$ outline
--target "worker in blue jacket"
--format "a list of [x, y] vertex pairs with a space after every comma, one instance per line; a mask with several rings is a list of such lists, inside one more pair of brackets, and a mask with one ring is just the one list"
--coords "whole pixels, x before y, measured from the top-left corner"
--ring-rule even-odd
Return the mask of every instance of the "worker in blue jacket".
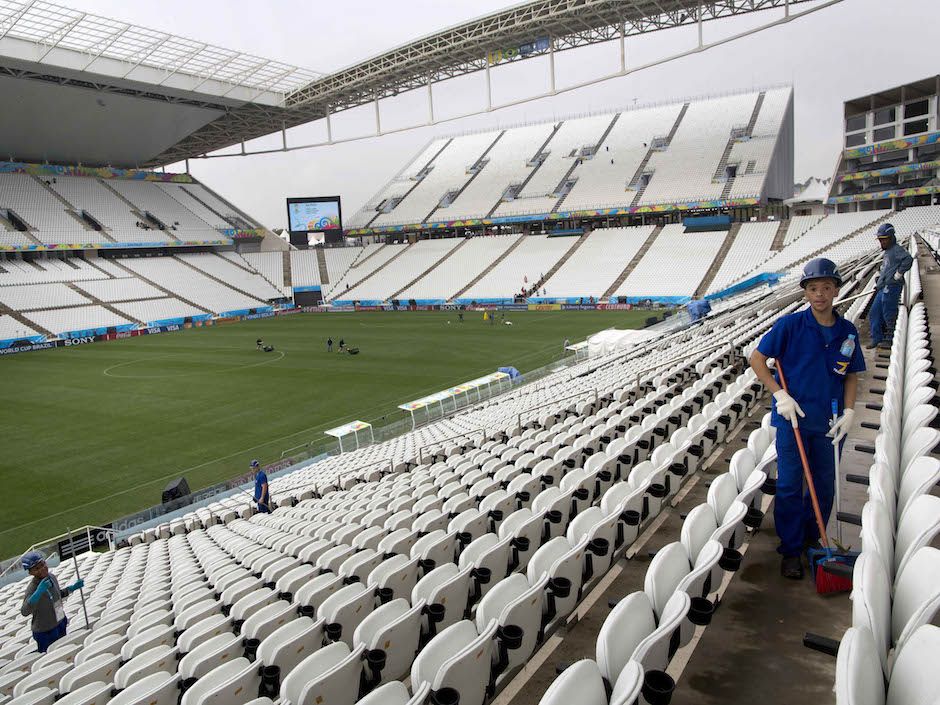
[[[809, 494], [804, 489], [803, 470], [793, 429], [798, 428], [806, 451], [823, 519], [827, 523], [833, 505], [835, 476], [833, 445], [841, 446], [852, 423], [857, 386], [857, 373], [865, 370], [864, 359], [858, 345], [858, 332], [854, 325], [839, 315], [832, 306], [843, 280], [833, 261], [818, 257], [806, 265], [800, 282], [809, 306], [803, 310], [779, 318], [751, 355], [750, 364], [759, 379], [773, 395], [771, 424], [776, 428], [777, 478], [774, 513], [776, 531], [780, 540], [781, 575], [797, 580], [803, 577], [802, 552], [818, 541], [819, 535]], [[782, 366], [789, 391], [783, 390], [778, 373], [772, 373], [766, 363], [772, 357]]]
[[871, 340], [867, 347], [872, 348], [877, 347], [890, 348], [894, 325], [898, 314], [899, 300], [904, 282], [903, 275], [912, 267], [913, 259], [907, 250], [898, 244], [893, 225], [885, 222], [878, 228], [877, 235], [879, 244], [884, 252], [884, 258], [881, 270], [876, 283], [877, 292], [871, 306], [869, 316]]

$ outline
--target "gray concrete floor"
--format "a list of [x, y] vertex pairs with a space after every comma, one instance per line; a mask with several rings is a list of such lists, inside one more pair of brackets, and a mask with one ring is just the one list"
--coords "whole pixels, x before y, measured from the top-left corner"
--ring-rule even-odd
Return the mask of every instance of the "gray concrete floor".
[[[679, 682], [672, 701], [673, 705], [721, 705], [758, 698], [769, 703], [834, 703], [835, 659], [803, 647], [803, 634], [808, 631], [838, 639], [851, 624], [851, 604], [846, 593], [820, 596], [808, 575], [803, 581], [784, 580], [780, 575], [771, 504], [760, 530], [752, 535], [740, 570], [730, 578], [710, 626], [697, 632], [697, 639], [677, 653], [668, 670]], [[501, 693], [493, 705], [536, 705], [556, 676], [556, 665], [594, 657], [598, 631], [609, 612], [608, 601], [641, 589], [649, 560], [648, 552], [678, 539], [684, 513], [705, 500], [709, 480], [727, 469], [730, 456], [743, 445], [770, 402], [766, 396], [751, 418], [739, 426], [737, 432], [711, 466], [689, 480], [674, 507], [664, 509], [654, 529], [648, 529], [638, 541], [646, 540], [633, 557], [618, 562], [611, 572], [617, 574], [590, 593], [567, 629], [546, 641], [527, 666]], [[873, 456], [861, 448], [873, 445], [878, 430], [861, 425], [879, 423], [879, 411], [866, 405], [879, 405], [885, 382], [876, 378], [887, 374], [887, 352], [865, 350], [867, 372], [860, 375], [856, 416], [840, 464], [840, 487], [843, 512], [860, 513], [867, 496], [867, 486], [845, 482], [845, 474], [868, 475]], [[924, 251], [919, 258], [925, 301], [940, 301], [940, 269]], [[842, 528], [844, 544], [859, 549], [859, 527], [846, 523]], [[932, 317], [931, 336], [935, 345], [940, 341], [940, 312]], [[863, 345], [869, 340], [866, 319], [858, 321]], [[828, 527], [831, 537], [837, 533], [834, 516]]]

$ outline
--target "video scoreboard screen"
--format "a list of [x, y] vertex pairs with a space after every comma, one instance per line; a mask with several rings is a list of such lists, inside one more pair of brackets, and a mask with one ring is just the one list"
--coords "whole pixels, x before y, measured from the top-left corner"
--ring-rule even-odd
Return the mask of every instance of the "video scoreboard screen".
[[291, 198], [287, 199], [289, 232], [318, 232], [342, 229], [340, 196], [331, 197]]

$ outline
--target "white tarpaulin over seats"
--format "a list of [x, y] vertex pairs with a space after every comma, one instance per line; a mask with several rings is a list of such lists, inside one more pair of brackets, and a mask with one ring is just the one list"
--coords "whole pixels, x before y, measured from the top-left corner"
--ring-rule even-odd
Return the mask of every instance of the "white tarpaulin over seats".
[[627, 350], [642, 343], [651, 338], [656, 336], [655, 332], [644, 330], [629, 330], [607, 329], [588, 338], [589, 350], [589, 356], [592, 357], [609, 354], [618, 350]]

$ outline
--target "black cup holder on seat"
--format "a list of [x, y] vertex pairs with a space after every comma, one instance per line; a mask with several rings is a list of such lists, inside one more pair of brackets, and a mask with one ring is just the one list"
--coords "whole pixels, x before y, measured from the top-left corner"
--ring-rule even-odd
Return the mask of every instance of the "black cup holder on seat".
[[668, 705], [675, 690], [676, 684], [672, 677], [663, 671], [653, 670], [645, 672], [643, 684], [641, 691], [642, 696], [649, 705]]
[[688, 615], [690, 622], [695, 625], [700, 626], [705, 626], [709, 624], [712, 618], [714, 611], [714, 604], [706, 598], [700, 597], [692, 597], [690, 608]]

